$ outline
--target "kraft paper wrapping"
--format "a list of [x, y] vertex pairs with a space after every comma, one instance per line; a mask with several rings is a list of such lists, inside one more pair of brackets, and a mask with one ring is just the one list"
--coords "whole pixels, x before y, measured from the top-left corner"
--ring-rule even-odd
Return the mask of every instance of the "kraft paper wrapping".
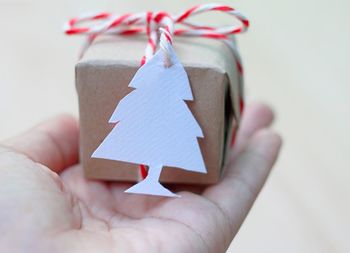
[[[193, 102], [186, 102], [204, 132], [204, 138], [198, 138], [207, 170], [207, 174], [191, 172], [180, 169], [167, 167], [163, 168], [160, 181], [166, 183], [203, 184], [212, 184], [218, 181], [225, 165], [226, 156], [231, 138], [232, 126], [237, 124], [239, 120], [239, 84], [240, 80], [236, 70], [234, 57], [228, 46], [219, 41], [200, 38], [174, 38], [174, 49], [185, 68], [189, 78], [194, 98]], [[139, 166], [135, 164], [109, 160], [91, 158], [91, 155], [115, 125], [108, 122], [119, 101], [132, 90], [128, 85], [140, 65], [140, 60], [143, 55], [146, 44], [145, 38], [139, 37], [104, 37], [95, 42], [76, 66], [76, 86], [79, 98], [80, 124], [80, 157], [87, 178], [118, 181], [135, 182], [140, 180]]]

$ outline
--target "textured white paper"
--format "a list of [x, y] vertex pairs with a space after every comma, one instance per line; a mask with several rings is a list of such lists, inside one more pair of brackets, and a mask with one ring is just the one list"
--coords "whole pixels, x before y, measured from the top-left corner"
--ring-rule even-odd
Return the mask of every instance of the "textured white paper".
[[[203, 137], [202, 131], [184, 100], [193, 100], [192, 94], [187, 74], [175, 54], [173, 49], [169, 44], [169, 50], [172, 64], [169, 68], [164, 67], [163, 56], [163, 51], [159, 50], [148, 62], [137, 71], [129, 86], [135, 89], [122, 99], [108, 122], [117, 124], [95, 151], [91, 157], [148, 165], [151, 171], [153, 167], [170, 166], [196, 172], [207, 173], [198, 142], [197, 137]], [[159, 186], [148, 184], [146, 191], [139, 182], [137, 192], [147, 194], [170, 196], [157, 190]], [[148, 181], [158, 183], [159, 177]], [[132, 192], [130, 188], [127, 192]]]

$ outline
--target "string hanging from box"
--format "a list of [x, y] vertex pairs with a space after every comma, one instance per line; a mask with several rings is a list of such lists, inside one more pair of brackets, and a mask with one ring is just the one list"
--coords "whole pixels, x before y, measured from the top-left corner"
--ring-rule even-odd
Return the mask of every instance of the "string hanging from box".
[[[64, 25], [64, 32], [68, 35], [83, 35], [88, 36], [82, 48], [80, 56], [81, 57], [97, 37], [105, 34], [123, 36], [139, 35], [144, 34], [149, 38], [146, 45], [144, 55], [141, 60], [141, 65], [145, 64], [155, 53], [158, 46], [164, 53], [164, 65], [167, 67], [171, 66], [171, 61], [168, 50], [167, 43], [173, 44], [173, 36], [179, 36], [198, 37], [222, 40], [231, 50], [235, 58], [237, 71], [241, 81], [241, 86], [243, 82], [243, 69], [239, 53], [234, 43], [229, 36], [245, 32], [249, 27], [249, 20], [237, 10], [229, 6], [225, 5], [210, 3], [212, 4], [204, 4], [195, 6], [177, 15], [171, 15], [165, 11], [155, 12], [127, 13], [128, 14], [118, 15], [107, 12], [103, 12], [88, 14], [84, 14], [71, 19]], [[219, 11], [230, 15], [236, 18], [238, 24], [226, 26], [218, 27], [196, 24], [187, 20], [190, 18], [199, 14], [213, 11]], [[240, 88], [240, 111], [242, 112], [244, 107], [243, 92], [243, 87]], [[144, 165], [140, 165], [141, 176], [145, 179], [147, 172]], [[185, 28], [175, 28], [175, 24], [180, 24]], [[90, 25], [83, 26], [87, 21]], [[96, 21], [96, 23], [91, 22]]]

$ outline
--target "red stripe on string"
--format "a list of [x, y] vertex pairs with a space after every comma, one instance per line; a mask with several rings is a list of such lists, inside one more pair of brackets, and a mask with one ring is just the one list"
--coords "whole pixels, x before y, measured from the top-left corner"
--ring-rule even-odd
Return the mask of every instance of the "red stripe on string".
[[130, 16], [130, 14], [125, 14], [119, 17], [115, 20], [113, 21], [109, 27], [110, 28], [117, 26], [123, 22], [124, 20]]
[[152, 15], [152, 13], [151, 12], [147, 12], [146, 21], [146, 32], [149, 37], [150, 34], [150, 26]]
[[246, 19], [240, 21], [247, 27], [251, 26], [250, 25], [250, 24], [249, 20], [244, 20]]
[[178, 29], [174, 31], [174, 35], [177, 36], [184, 34], [186, 31], [185, 29]]
[[140, 65], [143, 66], [146, 62], [146, 58], [144, 55], [141, 60]]
[[68, 35], [72, 35], [80, 33], [84, 33], [89, 31], [89, 28], [72, 28], [67, 30], [64, 32]]
[[111, 14], [106, 12], [102, 12], [104, 13], [101, 13], [91, 18], [94, 20], [107, 18], [111, 16]]
[[75, 24], [78, 20], [78, 18], [71, 18], [73, 19], [69, 20], [69, 24], [71, 27], [75, 25]]
[[222, 39], [227, 39], [227, 36], [223, 34], [204, 34], [199, 36], [207, 38]]
[[140, 20], [140, 18], [136, 18], [132, 20], [127, 23], [127, 25], [132, 25], [136, 23]]
[[140, 169], [140, 173], [143, 180], [144, 179], [147, 177], [148, 173], [146, 169], [146, 166], [142, 164], [139, 165]]
[[157, 24], [161, 22], [161, 21], [164, 17], [168, 17], [171, 18], [169, 14], [165, 12], [160, 12], [155, 16], [154, 20], [156, 24], [157, 22]]
[[245, 106], [245, 104], [243, 98], [240, 98], [240, 105], [239, 103], [240, 109], [240, 113], [242, 116]]
[[181, 15], [176, 21], [176, 23], [182, 22], [182, 21], [190, 16], [192, 12], [193, 12], [200, 6], [195, 6], [191, 8]]
[[207, 26], [199, 26], [188, 24], [188, 27], [189, 25], [192, 29], [197, 30], [208, 30], [213, 31], [211, 30], [216, 30], [216, 28]]
[[242, 28], [238, 28], [236, 29], [235, 29], [230, 32], [229, 33], [229, 34], [233, 34], [240, 33], [242, 32]]
[[171, 45], [172, 43], [172, 39], [169, 35], [168, 33], [164, 33], [164, 34], [169, 42], [170, 42]]
[[129, 29], [121, 32], [120, 35], [126, 35], [126, 36], [135, 34], [140, 32], [143, 31], [143, 28], [132, 28], [134, 29]]
[[154, 40], [150, 38], [148, 41], [149, 44], [151, 45], [153, 52], [156, 50], [156, 45], [154, 41], [152, 41]]
[[235, 9], [231, 7], [227, 6], [220, 6], [212, 8], [212, 10], [223, 11], [234, 11]]

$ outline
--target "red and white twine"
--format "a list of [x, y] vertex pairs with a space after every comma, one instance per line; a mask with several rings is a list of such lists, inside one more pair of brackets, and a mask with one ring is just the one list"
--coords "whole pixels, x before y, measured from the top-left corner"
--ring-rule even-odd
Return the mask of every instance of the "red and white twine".
[[[142, 65], [153, 56], [156, 51], [158, 43], [160, 48], [166, 52], [166, 43], [172, 43], [172, 36], [192, 36], [217, 39], [223, 40], [227, 44], [236, 52], [232, 42], [228, 36], [244, 32], [249, 26], [249, 21], [239, 12], [233, 8], [225, 5], [217, 4], [204, 4], [193, 7], [178, 15], [174, 16], [162, 11], [154, 13], [152, 12], [147, 12], [119, 15], [103, 12], [99, 13], [82, 15], [71, 19], [64, 26], [64, 30], [67, 35], [87, 35], [87, 40], [83, 48], [82, 55], [86, 50], [97, 37], [102, 34], [109, 34], [123, 36], [130, 35], [145, 34], [148, 36], [148, 40], [144, 56], [141, 61]], [[220, 11], [233, 16], [240, 22], [240, 24], [222, 27], [202, 26], [188, 22], [189, 18], [202, 13], [211, 11]], [[77, 26], [89, 21], [99, 21], [99, 23], [89, 26]], [[174, 29], [174, 24], [183, 24], [186, 28]], [[158, 32], [160, 32], [160, 38], [158, 38]]]
[[[224, 5], [211, 3], [209, 4], [198, 5], [191, 8], [178, 15], [173, 16], [163, 11], [154, 12], [131, 13], [120, 15], [105, 12], [81, 15], [70, 20], [64, 25], [64, 30], [67, 35], [86, 35], [87, 39], [82, 49], [81, 56], [99, 35], [108, 34], [122, 36], [146, 34], [148, 40], [144, 55], [141, 60], [141, 66], [145, 63], [155, 54], [158, 44], [165, 54], [165, 66], [170, 66], [171, 62], [169, 57], [167, 44], [173, 42], [173, 36], [191, 36], [216, 39], [221, 40], [230, 47], [235, 57], [237, 71], [240, 76], [240, 80], [242, 80], [243, 74], [243, 70], [241, 62], [236, 46], [230, 38], [230, 35], [238, 34], [247, 30], [249, 26], [248, 19], [232, 7]], [[218, 11], [226, 13], [236, 18], [238, 24], [223, 27], [203, 26], [189, 22], [188, 19], [199, 14], [212, 11]], [[87, 26], [82, 26], [83, 23], [97, 21], [98, 23]], [[141, 165], [141, 173], [144, 178], [146, 174], [144, 166]], [[241, 94], [240, 105], [240, 110], [243, 111], [243, 99]], [[181, 24], [185, 28], [179, 28], [175, 29], [175, 24]], [[242, 94], [242, 87], [240, 88]]]

